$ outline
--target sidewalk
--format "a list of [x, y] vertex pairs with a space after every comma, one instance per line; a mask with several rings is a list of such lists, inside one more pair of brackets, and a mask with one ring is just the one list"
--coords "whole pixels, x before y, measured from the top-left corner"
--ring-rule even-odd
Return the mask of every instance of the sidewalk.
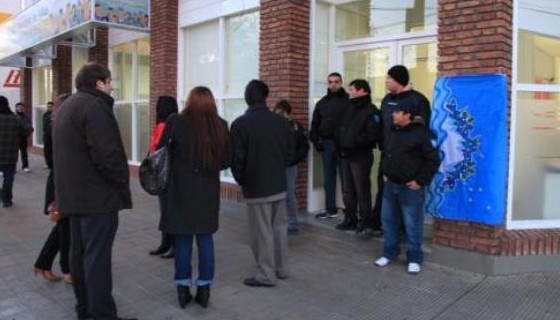
[[[209, 309], [203, 309], [193, 302], [184, 309], [179, 309], [172, 281], [174, 269], [172, 261], [150, 256], [146, 253], [159, 243], [157, 200], [140, 190], [137, 179], [131, 179], [134, 209], [122, 212], [113, 256], [114, 294], [121, 316], [134, 316], [144, 320], [187, 319], [253, 319], [257, 320], [296, 319], [347, 320], [355, 319], [560, 319], [560, 273], [532, 274], [496, 277], [487, 277], [426, 262], [421, 274], [414, 276], [406, 274], [404, 261], [385, 268], [375, 268], [373, 259], [381, 252], [381, 240], [359, 240], [352, 235], [312, 223], [305, 223], [300, 234], [289, 238], [290, 260], [290, 277], [273, 288], [250, 288], [243, 285], [242, 280], [251, 273], [252, 257], [247, 240], [245, 209], [243, 204], [223, 203], [219, 230], [215, 236], [216, 258], [216, 285], [212, 288]], [[40, 157], [30, 155], [32, 173], [16, 173], [14, 190], [14, 207], [5, 209], [0, 207], [0, 320], [52, 320], [75, 319], [73, 293], [71, 287], [62, 283], [50, 283], [41, 278], [34, 278], [32, 272], [33, 264], [52, 224], [42, 213], [44, 188], [47, 172]], [[59, 274], [58, 259], [53, 270]]]

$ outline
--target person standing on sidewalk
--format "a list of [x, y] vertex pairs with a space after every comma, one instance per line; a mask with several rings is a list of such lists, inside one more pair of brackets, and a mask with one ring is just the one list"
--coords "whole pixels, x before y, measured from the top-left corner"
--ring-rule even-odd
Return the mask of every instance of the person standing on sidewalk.
[[362, 78], [351, 81], [349, 89], [351, 106], [345, 114], [342, 121], [336, 142], [342, 165], [342, 190], [344, 205], [344, 221], [335, 227], [340, 230], [355, 230], [359, 233], [365, 233], [366, 229], [373, 230], [372, 207], [372, 199], [370, 175], [373, 162], [373, 151], [380, 137], [381, 124], [380, 113], [376, 106], [372, 104], [370, 84]]
[[289, 120], [291, 129], [292, 141], [295, 147], [295, 156], [294, 158], [286, 169], [287, 189], [286, 200], [287, 204], [288, 224], [287, 232], [292, 235], [297, 234], [300, 230], [298, 219], [298, 213], [296, 193], [296, 184], [298, 164], [306, 159], [309, 149], [309, 143], [305, 134], [305, 130], [303, 126], [293, 119], [291, 117], [292, 108], [290, 103], [286, 100], [279, 100], [274, 107], [274, 111]]
[[19, 117], [13, 114], [10, 108], [8, 99], [4, 96], [0, 96], [0, 171], [3, 176], [3, 181], [1, 193], [1, 199], [5, 208], [13, 206], [13, 185], [18, 157], [18, 152], [21, 141], [27, 138], [32, 131], [31, 127], [26, 121], [21, 121]]
[[79, 70], [75, 80], [77, 92], [67, 99], [58, 110], [53, 123], [53, 144], [55, 183], [55, 194], [60, 214], [70, 217], [71, 241], [70, 268], [75, 296], [77, 301], [76, 308], [79, 319], [122, 319], [117, 316], [117, 309], [112, 293], [112, 249], [118, 226], [118, 210], [132, 208], [127, 158], [113, 109], [114, 99], [110, 96], [112, 89], [110, 71], [103, 65], [96, 63], [88, 63]]
[[425, 128], [424, 119], [418, 115], [418, 109], [411, 105], [401, 104], [394, 108], [392, 115], [394, 125], [391, 133], [385, 142], [381, 163], [381, 169], [385, 183], [383, 192], [382, 213], [382, 221], [384, 236], [383, 256], [376, 260], [375, 264], [380, 267], [385, 267], [391, 262], [397, 259], [400, 254], [400, 244], [401, 222], [404, 222], [407, 248], [408, 273], [415, 274], [420, 272], [423, 259], [422, 243], [423, 239], [424, 209], [425, 189], [430, 183], [438, 169], [440, 161], [437, 151], [431, 142], [429, 133]]
[[328, 75], [328, 90], [326, 95], [317, 102], [313, 114], [310, 133], [310, 138], [317, 152], [321, 153], [321, 157], [323, 166], [323, 186], [325, 194], [325, 211], [314, 215], [319, 219], [337, 218], [336, 195], [337, 166], [340, 172], [339, 158], [335, 149], [335, 136], [339, 128], [341, 119], [350, 106], [350, 102], [347, 94], [343, 87], [342, 76], [338, 73], [334, 72]]
[[[170, 115], [178, 113], [178, 105], [175, 98], [167, 95], [158, 96], [158, 100], [156, 106], [156, 127], [150, 145], [150, 154], [153, 154], [157, 149], [157, 145], [165, 128], [166, 121]], [[163, 231], [161, 231], [161, 242], [157, 249], [149, 251], [149, 255], [155, 255], [165, 259], [172, 258], [174, 257], [174, 252], [173, 245], [175, 241], [173, 235], [167, 233]], [[162, 223], [163, 213], [166, 207], [166, 204], [162, 195], [158, 195], [158, 199], [160, 211], [160, 216], [159, 229], [162, 230], [163, 226]]]
[[[27, 136], [21, 140], [19, 146], [19, 150], [21, 155], [22, 169], [23, 172], [30, 172], [29, 166], [28, 153], [28, 141]], [[25, 111], [25, 105], [21, 102], [16, 103], [16, 113], [18, 117], [30, 127], [31, 127], [31, 120]]]
[[231, 124], [232, 158], [232, 172], [236, 181], [241, 186], [247, 207], [250, 244], [255, 261], [255, 269], [252, 276], [244, 280], [244, 285], [256, 287], [271, 287], [276, 285], [277, 279], [287, 278], [286, 200], [286, 168], [293, 159], [293, 146], [291, 137], [289, 120], [269, 110], [266, 105], [266, 101], [269, 91], [268, 86], [260, 80], [251, 80], [245, 88], [245, 100], [248, 105], [248, 110]]
[[[382, 137], [379, 144], [379, 148], [382, 152], [384, 143], [392, 133], [393, 123], [392, 112], [402, 105], [408, 106], [420, 117], [425, 121], [425, 130], [429, 131], [429, 126], [431, 114], [430, 103], [428, 99], [421, 93], [412, 89], [410, 82], [410, 76], [407, 68], [402, 65], [395, 65], [388, 70], [386, 81], [386, 88], [388, 92], [382, 100], [380, 109], [381, 113], [382, 131]], [[384, 181], [380, 166], [379, 168], [377, 180], [378, 190], [376, 195], [375, 204], [373, 211], [374, 225], [374, 231], [381, 231], [381, 213]]]
[[[66, 284], [71, 284], [71, 278], [69, 264], [70, 232], [69, 219], [66, 217], [62, 217], [58, 220], [54, 221], [55, 224], [45, 242], [34, 265], [34, 272], [35, 276], [40, 275], [44, 278], [50, 281], [57, 281], [61, 279], [58, 275], [54, 274], [51, 269], [56, 256], [60, 251], [59, 260], [60, 269], [63, 274], [62, 279]], [[44, 157], [49, 169], [49, 174], [47, 178], [44, 203], [44, 214], [52, 216], [52, 210], [56, 208], [55, 201], [55, 194], [54, 175], [52, 153], [52, 120], [54, 105], [50, 101], [47, 105], [51, 104], [49, 111], [44, 114], [49, 116], [43, 118], [43, 125]], [[67, 94], [61, 94], [56, 98], [57, 108], [71, 95]]]

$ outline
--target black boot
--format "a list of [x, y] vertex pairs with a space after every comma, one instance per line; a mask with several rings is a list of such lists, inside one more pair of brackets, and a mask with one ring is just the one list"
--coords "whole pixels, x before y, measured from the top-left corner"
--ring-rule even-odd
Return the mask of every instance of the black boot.
[[195, 297], [194, 300], [204, 308], [207, 308], [208, 306], [209, 299], [210, 295], [210, 285], [206, 285], [202, 286], [198, 286], [197, 288], [197, 292]]
[[156, 249], [149, 252], [150, 255], [161, 255], [169, 251], [171, 247], [170, 235], [163, 233], [162, 232], [162, 237], [160, 246]]
[[166, 259], [170, 259], [175, 257], [174, 248], [172, 245], [169, 250], [170, 251], [160, 256], [160, 258]]
[[181, 308], [185, 308], [186, 305], [192, 300], [192, 296], [190, 292], [190, 288], [186, 286], [177, 286], [178, 298], [179, 304]]

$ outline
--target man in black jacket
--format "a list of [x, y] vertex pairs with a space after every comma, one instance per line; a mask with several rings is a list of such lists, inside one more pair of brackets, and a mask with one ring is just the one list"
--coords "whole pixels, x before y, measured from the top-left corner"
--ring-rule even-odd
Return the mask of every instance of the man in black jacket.
[[0, 95], [0, 171], [3, 176], [3, 182], [1, 192], [1, 199], [3, 203], [3, 207], [12, 207], [13, 194], [12, 192], [20, 142], [27, 139], [32, 130], [31, 126], [25, 121], [23, 121], [10, 110], [9, 103], [6, 97]]
[[[382, 131], [382, 137], [379, 143], [379, 149], [383, 150], [384, 141], [392, 134], [393, 123], [392, 112], [402, 106], [410, 107], [414, 114], [423, 119], [425, 126], [425, 130], [428, 130], [431, 116], [430, 101], [421, 93], [411, 88], [410, 77], [407, 67], [400, 65], [395, 65], [388, 70], [386, 81], [386, 85], [388, 93], [382, 100], [380, 109], [381, 113]], [[380, 167], [377, 180], [378, 188], [373, 211], [374, 223], [374, 229], [381, 230], [381, 215], [383, 188], [383, 181]]]
[[387, 266], [390, 262], [396, 260], [400, 253], [400, 231], [401, 221], [404, 222], [407, 246], [408, 273], [415, 274], [420, 272], [423, 259], [422, 245], [423, 239], [423, 232], [425, 187], [430, 183], [440, 164], [440, 160], [437, 151], [432, 144], [428, 132], [425, 128], [423, 119], [416, 113], [418, 109], [410, 105], [400, 104], [393, 110], [393, 126], [389, 135], [385, 140], [384, 150], [382, 154], [381, 169], [385, 183], [383, 192], [382, 213], [382, 219], [384, 235], [384, 243], [383, 256], [376, 260], [375, 265], [382, 267]]
[[286, 168], [293, 158], [294, 147], [292, 143], [289, 120], [269, 110], [266, 105], [266, 100], [269, 91], [268, 87], [264, 82], [257, 80], [251, 80], [245, 90], [245, 100], [248, 105], [247, 111], [233, 122], [231, 126], [232, 164], [231, 168], [235, 179], [241, 187], [247, 205], [250, 243], [255, 261], [255, 268], [252, 276], [244, 280], [244, 285], [270, 287], [276, 284], [277, 279], [283, 279], [287, 277], [286, 208]]
[[335, 72], [328, 75], [328, 88], [327, 95], [322, 98], [316, 105], [313, 114], [310, 133], [310, 138], [316, 150], [321, 153], [323, 168], [323, 184], [325, 195], [325, 211], [318, 214], [314, 217], [321, 219], [327, 219], [337, 217], [336, 196], [336, 173], [340, 161], [337, 153], [335, 149], [335, 136], [338, 131], [343, 114], [349, 109], [350, 105], [348, 95], [342, 86], [342, 76]]
[[373, 149], [376, 145], [380, 137], [381, 123], [379, 110], [372, 104], [370, 84], [365, 80], [357, 79], [350, 83], [349, 89], [351, 106], [346, 112], [341, 123], [337, 139], [337, 148], [341, 157], [342, 173], [342, 189], [344, 205], [344, 221], [335, 227], [340, 230], [356, 230], [362, 233], [366, 228], [373, 229], [371, 183], [370, 178], [371, 168], [373, 164]]
[[112, 277], [111, 270], [112, 248], [118, 225], [118, 211], [132, 207], [129, 183], [129, 171], [127, 160], [116, 119], [112, 109], [114, 101], [110, 94], [112, 90], [110, 70], [100, 64], [88, 63], [80, 70], [75, 81], [78, 92], [71, 96], [60, 106], [53, 124], [53, 144], [56, 200], [61, 214], [69, 216], [71, 239], [70, 267], [74, 291], [77, 301], [76, 309], [79, 319], [118, 319], [116, 307], [112, 294]]

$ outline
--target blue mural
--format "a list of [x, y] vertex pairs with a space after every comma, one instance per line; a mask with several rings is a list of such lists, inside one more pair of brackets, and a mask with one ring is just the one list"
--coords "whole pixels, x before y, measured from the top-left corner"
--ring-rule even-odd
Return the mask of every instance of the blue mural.
[[438, 171], [429, 189], [426, 209], [428, 213], [440, 218], [496, 225], [503, 225], [506, 207], [507, 149], [507, 90], [506, 77], [502, 75], [472, 76], [441, 77], [436, 81], [432, 114], [431, 128], [437, 137], [437, 145], [442, 162]]

